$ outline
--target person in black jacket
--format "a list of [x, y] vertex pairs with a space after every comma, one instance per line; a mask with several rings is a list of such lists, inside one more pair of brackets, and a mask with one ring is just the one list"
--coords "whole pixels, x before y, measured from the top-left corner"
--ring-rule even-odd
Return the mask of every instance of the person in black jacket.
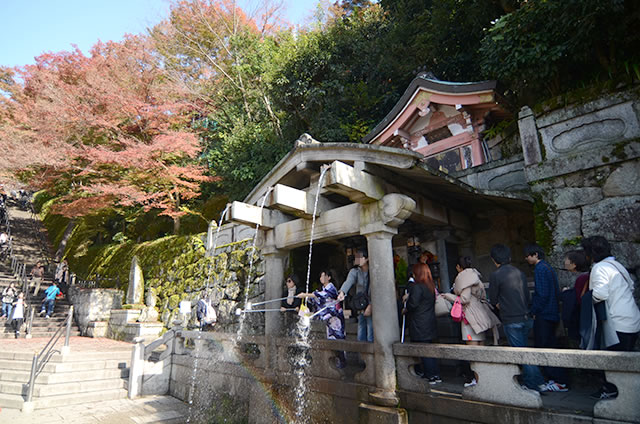
[[[412, 342], [419, 343], [430, 343], [437, 338], [437, 325], [435, 311], [435, 285], [428, 265], [423, 263], [418, 263], [413, 266], [413, 271], [415, 283], [409, 286], [408, 293], [403, 296], [403, 301], [407, 302], [406, 312], [408, 316], [410, 336]], [[424, 375], [423, 378], [427, 378], [430, 384], [436, 384], [441, 382], [439, 367], [436, 358], [421, 358]]]
[[[497, 244], [491, 247], [490, 255], [497, 269], [490, 275], [489, 298], [491, 304], [499, 310], [505, 335], [511, 347], [527, 347], [529, 334], [534, 324], [529, 312], [530, 295], [525, 274], [511, 264], [511, 252], [508, 246]], [[538, 391], [547, 391], [548, 389], [540, 370], [537, 366], [524, 364], [522, 368], [522, 381], [527, 388]]]
[[297, 288], [299, 281], [299, 279], [296, 274], [291, 274], [286, 278], [285, 282], [286, 286], [286, 290], [285, 294], [286, 298], [281, 301], [281, 305], [280, 309], [282, 312], [291, 311], [297, 312], [301, 304], [301, 299], [295, 296], [299, 293]]

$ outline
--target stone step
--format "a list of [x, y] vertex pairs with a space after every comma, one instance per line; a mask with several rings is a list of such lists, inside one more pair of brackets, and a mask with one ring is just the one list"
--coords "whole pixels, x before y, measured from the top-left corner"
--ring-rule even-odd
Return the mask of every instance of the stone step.
[[[120, 379], [128, 377], [129, 369], [124, 367], [123, 369], [107, 369], [83, 371], [58, 373], [51, 374], [45, 373], [39, 374], [36, 378], [36, 384], [50, 385], [54, 385], [73, 382], [88, 382], [98, 380]], [[28, 383], [30, 376], [30, 371], [16, 371], [2, 370], [0, 373], [0, 381], [2, 384], [9, 383]]]
[[0, 408], [15, 409], [21, 409], [24, 402], [24, 398], [20, 395], [0, 393]]
[[[55, 331], [48, 332], [46, 331], [39, 332], [33, 331], [31, 334], [32, 337], [37, 338], [50, 338], [55, 335]], [[15, 339], [15, 332], [6, 330], [8, 331], [0, 332], [0, 340], [5, 339]], [[80, 330], [71, 330], [70, 335], [71, 337], [81, 336]], [[25, 333], [23, 329], [20, 334], [19, 338], [25, 338]]]
[[[69, 382], [54, 384], [41, 384], [37, 379], [34, 387], [33, 396], [39, 399], [52, 396], [76, 394], [125, 388], [125, 378], [114, 378], [110, 379], [95, 380], [76, 382]], [[0, 393], [7, 394], [21, 395], [26, 396], [27, 392], [27, 385], [22, 382], [8, 382], [0, 381]]]
[[[98, 370], [107, 369], [125, 369], [129, 367], [130, 359], [130, 354], [128, 357], [119, 359], [96, 361], [68, 362], [61, 362], [53, 363], [49, 362], [44, 365], [42, 372], [49, 373], [59, 372], [62, 373], [80, 371]], [[0, 359], [0, 372], [7, 371], [30, 371], [31, 367], [31, 361], [17, 360], [12, 360]]]
[[34, 399], [34, 409], [43, 409], [55, 407], [59, 407], [61, 405], [72, 405], [110, 400], [123, 399], [127, 397], [127, 391], [123, 389], [113, 389], [96, 392], [78, 393], [70, 395], [62, 395], [46, 397], [41, 399]]
[[[129, 361], [131, 358], [131, 349], [113, 350], [102, 352], [73, 352], [73, 346], [71, 346], [71, 352], [66, 355], [62, 355], [58, 353], [54, 353], [48, 360], [49, 363], [77, 363], [94, 361], [115, 360], [124, 360]], [[0, 360], [31, 361], [33, 356], [33, 352], [9, 352], [0, 350]], [[57, 348], [58, 348], [62, 345], [58, 343]]]

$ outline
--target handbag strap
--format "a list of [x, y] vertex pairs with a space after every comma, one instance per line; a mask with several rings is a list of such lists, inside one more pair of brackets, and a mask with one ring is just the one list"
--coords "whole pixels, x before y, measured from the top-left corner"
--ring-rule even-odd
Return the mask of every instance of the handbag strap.
[[608, 261], [606, 259], [602, 261], [605, 262], [613, 266], [614, 266], [619, 273], [627, 283], [629, 283], [633, 288], [633, 282], [628, 279], [624, 272], [623, 273], [617, 265], [617, 262]]

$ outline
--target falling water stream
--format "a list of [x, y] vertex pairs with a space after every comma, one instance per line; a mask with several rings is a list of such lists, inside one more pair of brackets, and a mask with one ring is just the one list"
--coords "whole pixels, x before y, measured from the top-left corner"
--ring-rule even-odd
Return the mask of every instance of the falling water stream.
[[[296, 340], [295, 344], [296, 352], [293, 358], [294, 370], [297, 380], [295, 391], [296, 404], [295, 419], [297, 424], [303, 424], [308, 420], [305, 415], [307, 401], [306, 397], [307, 391], [306, 370], [310, 363], [309, 348], [310, 319], [312, 315], [308, 314], [300, 318], [296, 327]], [[249, 302], [250, 286], [257, 240], [259, 232], [259, 224], [256, 224], [250, 252], [249, 266], [244, 294], [244, 301], [245, 309], [239, 314], [239, 326], [235, 341], [237, 347], [243, 334], [246, 316], [246, 312], [252, 310]], [[318, 201], [324, 178], [328, 167], [322, 167], [314, 203], [310, 236], [305, 291], [309, 292], [311, 262]], [[189, 401], [189, 414], [186, 422], [191, 422], [193, 400], [195, 393], [196, 376], [198, 365], [199, 350], [201, 336], [199, 333], [195, 341], [194, 356], [194, 365], [188, 397]], [[267, 198], [274, 187], [269, 187], [260, 202], [260, 213], [262, 213]], [[214, 255], [216, 250], [218, 235], [222, 225], [218, 225], [213, 245]], [[205, 292], [208, 289], [213, 265], [209, 264], [208, 275]], [[229, 204], [222, 213], [220, 220], [221, 224], [229, 208]], [[263, 312], [260, 310], [255, 310], [251, 312]]]
[[[246, 281], [244, 295], [244, 299], [245, 309], [250, 309], [246, 307], [248, 303], [249, 299], [250, 285], [253, 268], [254, 257], [255, 253], [255, 248], [259, 232], [259, 224], [256, 224], [255, 231], [253, 239], [251, 248], [249, 264], [249, 268]], [[244, 330], [244, 325], [246, 316], [245, 312], [239, 315], [239, 327], [236, 338], [236, 344], [239, 342]], [[269, 187], [264, 195], [261, 200], [260, 205], [260, 217], [261, 215], [267, 198], [270, 193], [273, 189], [273, 187]]]
[[193, 353], [194, 357], [194, 363], [188, 395], [188, 402], [189, 406], [188, 408], [187, 423], [191, 423], [193, 405], [195, 392], [195, 388], [197, 373], [199, 354], [198, 350], [199, 350], [201, 335], [199, 331], [196, 339]]
[[[197, 375], [199, 354], [198, 350], [200, 345], [199, 341], [201, 338], [201, 333], [197, 334], [194, 350], [194, 364], [191, 376], [190, 386], [188, 394], [188, 403], [189, 405], [187, 419], [187, 423], [191, 423], [192, 414], [193, 400], [195, 393], [195, 387]], [[221, 215], [219, 220], [212, 248], [213, 261], [215, 264], [215, 252], [216, 252], [218, 236], [225, 216], [230, 208], [230, 204], [227, 204]], [[208, 291], [213, 270], [213, 264], [209, 262], [208, 267], [204, 296], [209, 297]]]
[[[305, 415], [307, 402], [306, 396], [307, 392], [306, 370], [310, 363], [309, 348], [310, 350], [309, 336], [311, 325], [310, 320], [311, 316], [304, 316], [300, 318], [296, 327], [296, 355], [293, 360], [294, 366], [294, 372], [296, 376], [297, 382], [295, 389], [296, 405], [295, 418], [297, 424], [302, 424], [307, 422], [307, 416]], [[323, 166], [319, 177], [312, 218], [306, 279], [305, 292], [309, 293], [309, 286], [313, 244], [318, 201], [324, 178], [328, 168]]]

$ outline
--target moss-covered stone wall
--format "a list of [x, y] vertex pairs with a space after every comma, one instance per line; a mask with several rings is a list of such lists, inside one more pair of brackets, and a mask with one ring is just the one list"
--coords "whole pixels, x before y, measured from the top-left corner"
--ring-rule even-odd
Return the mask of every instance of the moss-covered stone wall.
[[[145, 293], [149, 290], [156, 296], [156, 307], [161, 321], [168, 328], [179, 315], [179, 303], [184, 300], [191, 301], [195, 311], [196, 302], [207, 293], [211, 296], [213, 305], [218, 315], [217, 329], [224, 331], [235, 331], [239, 319], [235, 314], [236, 308], [244, 304], [245, 292], [253, 302], [262, 299], [264, 291], [263, 275], [264, 265], [258, 250], [253, 248], [251, 239], [232, 243], [218, 247], [214, 256], [205, 255], [204, 233], [188, 236], [170, 236], [147, 242], [137, 243], [130, 241], [93, 247], [90, 242], [92, 238], [90, 217], [78, 220], [66, 247], [64, 257], [68, 260], [71, 271], [84, 279], [98, 279], [101, 287], [118, 287], [126, 293], [132, 257], [136, 256], [143, 271], [145, 282]], [[69, 220], [47, 212], [49, 208], [43, 208], [43, 220], [53, 244], [57, 248]], [[262, 333], [264, 325], [262, 314], [249, 314], [247, 327], [251, 333]], [[195, 313], [191, 313], [189, 325], [196, 326]], [[252, 272], [249, 276], [250, 260], [253, 254]]]

